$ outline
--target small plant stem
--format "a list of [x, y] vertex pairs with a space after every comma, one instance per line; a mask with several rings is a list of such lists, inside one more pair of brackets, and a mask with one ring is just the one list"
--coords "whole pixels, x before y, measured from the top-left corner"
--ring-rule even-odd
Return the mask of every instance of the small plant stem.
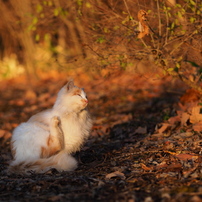
[[140, 39], [143, 44], [147, 49], [148, 47], [142, 38]]
[[165, 42], [165, 46], [168, 42], [168, 32], [169, 22], [168, 13], [166, 9], [166, 31]]
[[[132, 16], [131, 15], [127, 4], [125, 0], [123, 0], [127, 11], [130, 18], [130, 20]], [[132, 19], [132, 23], [134, 26], [134, 21]]]
[[162, 34], [161, 25], [161, 18], [160, 13], [159, 0], [157, 0], [157, 7], [158, 13], [159, 27], [159, 36], [163, 35]]
[[195, 34], [195, 31], [193, 32], [188, 36], [180, 43], [170, 52], [170, 54], [171, 56], [174, 52], [176, 50], [181, 46], [191, 37]]

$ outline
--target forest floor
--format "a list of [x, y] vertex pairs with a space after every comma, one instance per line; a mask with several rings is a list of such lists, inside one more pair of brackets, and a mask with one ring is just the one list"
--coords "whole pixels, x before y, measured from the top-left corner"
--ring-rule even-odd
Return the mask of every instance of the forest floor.
[[90, 138], [79, 152], [74, 155], [79, 161], [78, 169], [73, 172], [58, 173], [55, 169], [43, 174], [31, 174], [30, 176], [8, 175], [6, 170], [11, 159], [10, 148], [10, 137], [14, 128], [34, 114], [52, 106], [55, 100], [57, 93], [66, 81], [67, 74], [54, 72], [41, 75], [41, 80], [29, 82], [23, 77], [0, 82], [0, 143], [1, 147], [0, 154], [0, 201], [127, 201], [131, 202], [174, 201], [184, 202], [188, 201], [197, 202], [202, 201], [202, 174], [201, 151], [202, 140], [201, 127], [201, 112], [199, 96], [196, 92], [189, 91], [185, 93], [187, 87], [179, 81], [166, 76], [160, 79], [150, 74], [144, 76], [129, 72], [118, 71], [107, 77], [89, 76], [81, 72], [71, 76], [77, 86], [85, 88], [89, 101], [89, 106], [94, 122]]

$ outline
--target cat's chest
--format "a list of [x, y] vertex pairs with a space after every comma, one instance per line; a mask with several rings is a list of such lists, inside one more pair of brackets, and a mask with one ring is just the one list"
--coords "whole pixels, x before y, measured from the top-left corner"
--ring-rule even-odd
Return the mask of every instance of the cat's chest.
[[81, 132], [81, 120], [77, 117], [79, 116], [69, 116], [65, 117], [61, 117], [61, 122], [63, 133], [66, 135], [74, 134], [75, 135], [79, 135]]

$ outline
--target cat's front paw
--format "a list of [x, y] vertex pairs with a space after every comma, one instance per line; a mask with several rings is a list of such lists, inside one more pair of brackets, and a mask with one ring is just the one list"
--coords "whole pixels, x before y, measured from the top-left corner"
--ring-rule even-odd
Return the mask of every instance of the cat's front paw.
[[60, 118], [57, 116], [55, 116], [51, 118], [51, 121], [52, 125], [56, 127], [57, 126], [60, 124]]

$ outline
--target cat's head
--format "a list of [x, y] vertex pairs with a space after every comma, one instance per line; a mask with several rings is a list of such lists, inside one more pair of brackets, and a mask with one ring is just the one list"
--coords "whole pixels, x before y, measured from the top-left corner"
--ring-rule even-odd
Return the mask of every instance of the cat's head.
[[87, 99], [86, 94], [83, 89], [76, 86], [74, 86], [74, 82], [71, 80], [59, 91], [57, 99], [54, 106], [54, 109], [58, 108], [56, 109], [64, 110], [64, 112], [78, 112], [84, 109], [85, 109], [88, 104], [88, 100]]

